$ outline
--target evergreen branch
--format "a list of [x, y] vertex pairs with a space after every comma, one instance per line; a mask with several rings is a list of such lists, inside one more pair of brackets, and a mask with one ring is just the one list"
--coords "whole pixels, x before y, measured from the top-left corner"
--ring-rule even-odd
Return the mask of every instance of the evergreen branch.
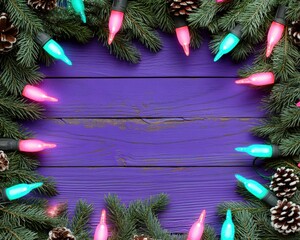
[[36, 159], [30, 158], [27, 156], [18, 152], [8, 153], [8, 157], [10, 160], [10, 166], [9, 168], [14, 171], [15, 169], [16, 171], [19, 169], [28, 170], [28, 171], [37, 169], [39, 163]]
[[299, 156], [300, 154], [300, 132], [298, 131], [299, 132], [286, 138], [283, 138], [281, 142], [280, 149], [282, 153], [283, 156], [295, 156], [295, 155]]
[[287, 108], [282, 112], [281, 117], [282, 125], [283, 125], [288, 128], [296, 127], [300, 128], [300, 113], [299, 109], [295, 106], [291, 106], [293, 107]]
[[211, 226], [207, 225], [205, 225], [205, 227], [203, 235], [203, 240], [215, 240], [219, 239], [217, 237], [217, 235], [215, 231]]
[[234, 216], [235, 222], [240, 226], [236, 229], [236, 233], [235, 237], [238, 239], [251, 240], [257, 240], [261, 239], [259, 235], [261, 233], [255, 220], [251, 213], [245, 210], [244, 210], [237, 212]]
[[153, 196], [150, 197], [149, 200], [145, 200], [144, 204], [149, 205], [149, 206], [154, 213], [158, 213], [164, 210], [166, 210], [165, 209], [169, 203], [169, 199], [167, 194], [161, 193], [161, 194]]
[[17, 61], [22, 65], [26, 67], [34, 66], [35, 63], [38, 56], [39, 48], [37, 44], [35, 42], [31, 34], [27, 34], [27, 33], [22, 32], [18, 34], [18, 42], [17, 40], [18, 51], [16, 56]]
[[36, 33], [39, 32], [43, 31], [42, 23], [41, 21], [27, 5], [24, 1], [12, 0], [3, 0], [6, 12], [9, 14], [11, 20], [16, 26], [32, 36], [33, 35], [34, 37]]
[[0, 225], [0, 239], [3, 240], [25, 240], [23, 239], [30, 240], [34, 240], [38, 239], [37, 234], [34, 232], [24, 227], [18, 226], [8, 225], [7, 223], [3, 222], [1, 222]]
[[72, 220], [71, 228], [75, 236], [79, 239], [91, 239], [90, 236], [90, 231], [88, 227], [87, 228], [91, 213], [92, 214], [93, 211], [93, 207], [85, 202], [80, 200], [76, 205], [75, 214]]
[[26, 137], [27, 136], [23, 130], [21, 130], [20, 126], [15, 122], [14, 122], [10, 119], [1, 115], [0, 116], [0, 133], [1, 137], [5, 138], [22, 139]]

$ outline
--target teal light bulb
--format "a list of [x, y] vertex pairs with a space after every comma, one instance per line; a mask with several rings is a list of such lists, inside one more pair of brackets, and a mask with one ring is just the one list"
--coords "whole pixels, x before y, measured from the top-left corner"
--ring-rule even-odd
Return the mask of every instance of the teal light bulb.
[[86, 23], [86, 16], [84, 10], [85, 12], [85, 7], [83, 1], [84, 0], [71, 0], [72, 8], [73, 6], [74, 11], [80, 15], [81, 17], [82, 22], [85, 23]]
[[221, 240], [234, 240], [235, 231], [235, 227], [233, 222], [232, 220], [232, 216], [231, 211], [232, 210], [228, 209], [226, 215], [226, 219], [223, 224], [222, 226], [221, 233]]
[[72, 65], [72, 63], [70, 59], [66, 56], [63, 49], [62, 48], [55, 40], [51, 39], [43, 46], [43, 47], [45, 51], [49, 53], [51, 56], [57, 59], [61, 60], [67, 64], [70, 65]]
[[241, 152], [245, 152], [252, 156], [257, 157], [261, 157], [268, 158], [273, 157], [273, 148], [271, 145], [259, 144], [254, 144], [247, 147], [239, 147], [235, 148], [236, 151]]
[[6, 198], [11, 201], [12, 200], [18, 199], [25, 196], [26, 195], [32, 191], [32, 190], [37, 188], [43, 185], [42, 181], [37, 183], [27, 184], [24, 183], [13, 186], [5, 189], [4, 192]]
[[37, 34], [36, 39], [35, 39], [38, 44], [43, 47], [43, 49], [53, 57], [62, 61], [69, 65], [72, 65], [72, 63], [70, 59], [66, 56], [63, 49], [56, 41], [51, 38], [48, 34], [40, 32], [40, 33]]
[[262, 199], [266, 197], [269, 191], [262, 185], [259, 183], [253, 180], [244, 178], [244, 177], [238, 174], [235, 174], [235, 176], [237, 179], [239, 181], [244, 184], [245, 188], [252, 194], [259, 199]]
[[217, 54], [214, 59], [214, 62], [218, 61], [223, 55], [228, 53], [239, 43], [241, 35], [241, 25], [237, 25], [230, 33], [226, 35], [226, 36], [222, 41], [219, 47], [218, 53]]

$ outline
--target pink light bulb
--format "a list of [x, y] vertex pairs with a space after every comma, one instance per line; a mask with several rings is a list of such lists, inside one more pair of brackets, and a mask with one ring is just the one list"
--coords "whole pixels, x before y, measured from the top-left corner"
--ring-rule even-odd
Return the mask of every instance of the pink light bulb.
[[276, 22], [272, 22], [271, 26], [268, 32], [267, 44], [266, 57], [269, 57], [271, 54], [275, 46], [279, 41], [282, 37], [284, 30], [284, 25]]
[[192, 226], [189, 231], [187, 240], [200, 240], [203, 234], [205, 225], [204, 225], [206, 214], [206, 210], [203, 210], [199, 218]]
[[58, 205], [52, 205], [54, 206], [49, 206], [46, 211], [46, 212], [49, 217], [53, 217], [52, 218], [57, 216], [58, 215], [58, 211], [59, 207]]
[[109, 22], [109, 33], [108, 44], [110, 45], [112, 42], [115, 36], [119, 31], [121, 28], [124, 16], [124, 13], [119, 11], [113, 10], [112, 10], [110, 15]]
[[224, 3], [230, 1], [228, 0], [216, 0], [217, 3]]
[[48, 101], [51, 102], [56, 102], [59, 100], [53, 97], [47, 96], [47, 95], [44, 91], [37, 87], [30, 85], [26, 85], [23, 90], [22, 93], [23, 96], [35, 101], [40, 102]]
[[300, 107], [300, 100], [296, 105], [296, 106]]
[[56, 146], [56, 144], [48, 143], [46, 143], [42, 141], [34, 139], [30, 139], [28, 140], [20, 140], [19, 143], [19, 150], [23, 152], [37, 152], [41, 151], [45, 149], [55, 148]]
[[274, 84], [275, 78], [274, 74], [271, 72], [260, 72], [262, 73], [257, 73], [253, 74], [246, 78], [237, 80], [236, 79], [235, 83], [240, 84], [250, 84], [256, 86], [262, 86], [267, 85]]
[[100, 223], [97, 226], [94, 236], [94, 240], [107, 240], [108, 238], [108, 228], [106, 222], [106, 212], [103, 208], [101, 215]]
[[186, 56], [189, 56], [189, 51], [190, 39], [190, 35], [188, 26], [181, 26], [183, 27], [176, 28], [176, 32], [177, 38], [180, 44], [183, 48], [184, 52], [185, 52]]

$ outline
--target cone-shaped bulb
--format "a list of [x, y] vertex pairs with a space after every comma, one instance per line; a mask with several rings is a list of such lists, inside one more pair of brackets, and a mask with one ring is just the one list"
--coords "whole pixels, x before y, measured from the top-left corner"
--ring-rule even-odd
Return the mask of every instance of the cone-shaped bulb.
[[81, 19], [83, 23], [86, 23], [86, 18], [84, 10], [85, 12], [85, 8], [83, 0], [71, 0], [71, 3], [73, 8], [75, 12], [81, 16]]
[[226, 35], [226, 36], [222, 41], [219, 47], [219, 50], [217, 54], [214, 59], [214, 62], [218, 61], [223, 55], [228, 53], [234, 49], [238, 43], [239, 43], [240, 39], [238, 36], [232, 33], [230, 33]]
[[108, 238], [108, 228], [106, 222], [106, 211], [103, 209], [101, 213], [101, 216], [99, 224], [97, 226], [94, 236], [94, 240], [107, 240]]
[[32, 100], [39, 102], [43, 102], [47, 101], [52, 102], [57, 102], [58, 100], [57, 98], [51, 97], [46, 94], [43, 90], [37, 87], [30, 85], [26, 85], [23, 90], [22, 93], [23, 96]]
[[192, 226], [189, 231], [187, 240], [200, 240], [203, 234], [205, 225], [206, 210], [203, 210], [199, 218]]
[[190, 37], [190, 34], [188, 26], [184, 26], [176, 28], [176, 34], [178, 41], [182, 47], [187, 57], [188, 56], [189, 56]]
[[43, 47], [45, 51], [51, 55], [53, 57], [57, 59], [61, 60], [67, 64], [68, 65], [72, 65], [72, 63], [70, 59], [66, 56], [63, 49], [57, 42], [52, 39], [50, 39]]
[[56, 146], [56, 144], [50, 143], [46, 143], [42, 141], [35, 139], [31, 139], [27, 140], [20, 140], [19, 143], [19, 150], [23, 152], [38, 152], [47, 149], [55, 148]]
[[124, 15], [124, 13], [119, 11], [113, 10], [112, 9], [109, 19], [109, 33], [108, 44], [110, 45], [113, 41], [116, 34], [118, 33], [122, 26]]
[[26, 195], [32, 191], [33, 190], [37, 188], [42, 186], [44, 184], [41, 182], [36, 183], [28, 184], [24, 183], [20, 184], [7, 188], [4, 190], [5, 196], [7, 199], [11, 201], [12, 200], [18, 199]]
[[300, 100], [296, 105], [296, 106], [300, 107]]
[[236, 84], [250, 84], [256, 86], [263, 86], [267, 85], [274, 84], [275, 80], [275, 77], [273, 73], [271, 72], [260, 72], [262, 73], [257, 73], [253, 74], [246, 78], [240, 79], [235, 81]]
[[231, 211], [232, 210], [228, 209], [226, 215], [226, 219], [223, 224], [222, 226], [221, 233], [221, 240], [234, 240], [235, 231], [235, 227], [233, 222], [232, 220], [232, 216]]
[[262, 199], [266, 197], [269, 191], [262, 185], [259, 183], [255, 181], [250, 179], [246, 179], [246, 178], [238, 174], [235, 174], [235, 176], [237, 179], [237, 180], [241, 182], [249, 192], [259, 199]]
[[238, 147], [234, 149], [239, 152], [244, 152], [252, 156], [256, 157], [260, 157], [269, 158], [273, 157], [273, 149], [272, 145], [260, 144], [254, 144], [247, 147]]

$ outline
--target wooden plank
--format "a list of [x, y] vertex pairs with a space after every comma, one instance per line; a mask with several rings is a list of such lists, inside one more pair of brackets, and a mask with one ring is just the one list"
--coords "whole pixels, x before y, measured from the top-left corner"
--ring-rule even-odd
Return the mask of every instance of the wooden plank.
[[234, 63], [230, 60], [230, 56], [225, 56], [217, 63], [213, 63], [213, 56], [208, 47], [208, 38], [206, 38], [200, 49], [191, 51], [190, 57], [186, 57], [182, 49], [177, 40], [175, 35], [171, 35], [161, 34], [164, 47], [159, 53], [155, 54], [142, 47], [139, 47], [142, 57], [142, 61], [137, 65], [131, 64], [123, 61], [117, 60], [114, 56], [110, 55], [108, 50], [95, 40], [86, 45], [82, 45], [74, 43], [61, 43], [67, 55], [73, 62], [72, 68], [60, 61], [48, 68], [42, 66], [42, 72], [49, 77], [146, 77], [162, 77], [197, 76], [231, 77], [236, 76], [237, 70], [247, 63], [251, 63], [251, 59], [246, 62]]
[[104, 206], [104, 196], [110, 193], [118, 194], [121, 199], [126, 203], [137, 198], [146, 198], [151, 195], [158, 194], [162, 192], [167, 193], [170, 197], [170, 204], [167, 210], [161, 215], [162, 225], [170, 231], [185, 233], [197, 218], [203, 209], [207, 209], [207, 223], [211, 224], [219, 229], [221, 223], [221, 219], [217, 217], [217, 205], [224, 201], [238, 201], [242, 199], [235, 191], [236, 181], [234, 174], [239, 173], [249, 178], [256, 179], [263, 183], [251, 168], [245, 167], [232, 167], [228, 168], [220, 167], [207, 168], [203, 167], [185, 168], [116, 168], [43, 168], [39, 171], [46, 176], [53, 176], [57, 183], [60, 195], [51, 200], [56, 203], [63, 201], [68, 201], [71, 210], [74, 210], [75, 203], [79, 199], [85, 199], [90, 203], [94, 204], [95, 208], [91, 222], [94, 230], [99, 220], [99, 215], [101, 210]]
[[129, 79], [125, 78], [108, 79], [110, 78], [84, 79], [64, 79], [53, 79], [44, 81], [41, 87], [47, 91], [49, 95], [59, 98], [59, 103], [48, 104], [47, 113], [47, 117], [53, 117], [66, 118], [70, 117], [83, 118], [98, 118], [149, 117], [258, 117], [262, 117], [265, 112], [261, 110], [260, 101], [265, 93], [256, 89], [252, 89], [247, 86], [239, 86], [234, 83], [234, 78], [223, 79], [219, 78], [141, 78]]
[[246, 145], [260, 141], [253, 137], [249, 132], [252, 127], [258, 123], [258, 119], [230, 119], [226, 118], [218, 119], [179, 119], [155, 119], [149, 120], [137, 119], [133, 120], [119, 119], [76, 119], [46, 120], [36, 121], [31, 124], [27, 124], [28, 129], [36, 133], [36, 137], [46, 141], [57, 143], [57, 148], [46, 151], [41, 153], [41, 157], [43, 166], [237, 166], [251, 166], [253, 159], [245, 154], [235, 152], [234, 148], [241, 145]]

